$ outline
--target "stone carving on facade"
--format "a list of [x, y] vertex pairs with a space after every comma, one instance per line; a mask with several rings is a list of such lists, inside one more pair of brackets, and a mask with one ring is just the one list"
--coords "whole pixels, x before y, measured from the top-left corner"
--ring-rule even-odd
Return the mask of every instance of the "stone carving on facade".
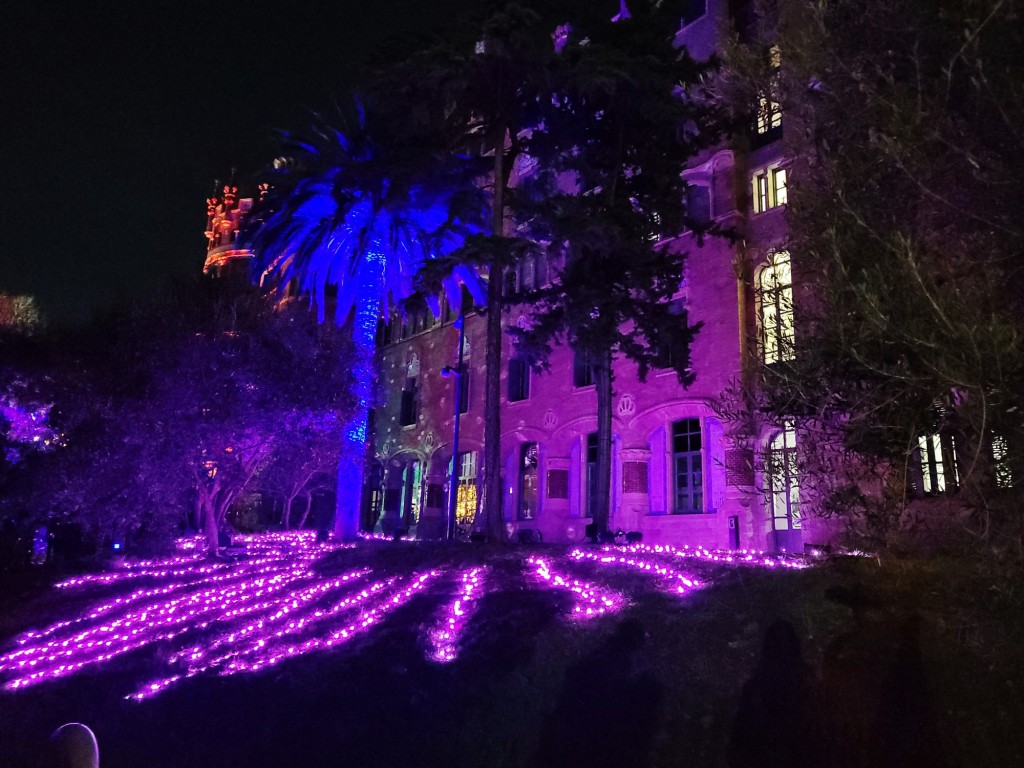
[[636, 404], [632, 395], [628, 393], [624, 393], [620, 398], [617, 407], [617, 412], [620, 417], [625, 417], [633, 415], [636, 410]]

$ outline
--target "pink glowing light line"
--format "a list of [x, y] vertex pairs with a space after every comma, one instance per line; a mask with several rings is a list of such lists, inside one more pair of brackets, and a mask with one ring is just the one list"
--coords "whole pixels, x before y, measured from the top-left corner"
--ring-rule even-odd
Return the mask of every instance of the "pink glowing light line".
[[[313, 577], [314, 573], [308, 566], [312, 558], [307, 556], [289, 562], [278, 559], [274, 560], [248, 561], [238, 564], [234, 570], [197, 580], [193, 583], [181, 582], [160, 588], [139, 590], [125, 597], [101, 604], [84, 615], [72, 620], [60, 622], [43, 630], [26, 632], [15, 641], [22, 645], [51, 635], [62, 629], [99, 618], [117, 607], [124, 607], [149, 597], [173, 593], [187, 587], [195, 588], [206, 587], [205, 591], [176, 598], [162, 605], [150, 604], [139, 607], [134, 613], [124, 614], [108, 626], [119, 627], [126, 621], [130, 622], [142, 615], [153, 613], [161, 615], [188, 602], [194, 602], [205, 596], [225, 594], [225, 588], [256, 578], [261, 579], [273, 578], [281, 574], [291, 575], [292, 579]], [[72, 637], [14, 651], [0, 656], [0, 670], [9, 666], [9, 662], [20, 657], [43, 654], [48, 650], [61, 646], [66, 648], [69, 642], [79, 644], [97, 629], [92, 628]], [[104, 633], [112, 630], [100, 628]]]
[[476, 598], [483, 587], [488, 569], [481, 566], [460, 572], [459, 587], [455, 598], [445, 605], [437, 622], [427, 633], [431, 646], [429, 658], [438, 663], [449, 663], [457, 657], [459, 647], [464, 631], [476, 609]]
[[694, 589], [698, 589], [704, 586], [699, 580], [690, 575], [679, 572], [672, 568], [661, 565], [656, 562], [618, 553], [613, 550], [603, 550], [599, 553], [587, 552], [576, 548], [568, 555], [572, 559], [578, 561], [589, 561], [604, 565], [612, 565], [626, 567], [655, 575], [669, 582], [671, 586], [668, 591], [677, 595], [683, 595]]
[[141, 701], [162, 692], [179, 681], [214, 669], [224, 676], [261, 670], [314, 651], [326, 649], [351, 640], [379, 622], [388, 614], [406, 603], [439, 574], [436, 570], [424, 574], [411, 577], [404, 587], [397, 588], [360, 612], [358, 616], [344, 625], [298, 642], [287, 642], [286, 639], [325, 622], [329, 619], [346, 613], [392, 586], [397, 579], [391, 579], [373, 584], [356, 595], [317, 613], [312, 619], [305, 617], [294, 620], [272, 632], [251, 637], [245, 646], [230, 651], [200, 664], [192, 663], [186, 672], [148, 683], [128, 698]]
[[[228, 590], [209, 590], [128, 614], [113, 622], [85, 630], [72, 638], [64, 640], [52, 640], [45, 644], [13, 652], [19, 655], [29, 655], [35, 658], [21, 658], [13, 665], [20, 670], [39, 668], [27, 675], [8, 681], [3, 687], [13, 689], [74, 673], [88, 665], [103, 662], [158, 641], [171, 640], [194, 629], [204, 629], [214, 622], [223, 622], [279, 605], [281, 600], [271, 600], [258, 603], [252, 601], [262, 597], [270, 597], [290, 588], [295, 580], [313, 576], [307, 569], [292, 574], [280, 573], [268, 578], [260, 578]], [[150, 612], [157, 616], [149, 620]], [[75, 656], [85, 657], [74, 661]]]
[[[175, 662], [186, 657], [190, 662], [198, 660], [220, 647], [233, 644], [265, 627], [283, 620], [324, 596], [358, 579], [362, 579], [372, 573], [371, 569], [363, 568], [289, 594], [283, 604], [278, 601], [268, 601], [259, 608], [268, 609], [278, 606], [276, 611], [258, 616], [255, 620], [244, 626], [232, 629], [203, 646], [195, 645], [177, 652], [171, 656], [170, 661]], [[346, 598], [329, 608], [312, 610], [313, 619], [317, 620], [328, 617], [353, 602], [352, 598]], [[307, 618], [290, 622], [286, 626], [298, 629], [307, 622]], [[365, 599], [368, 595], [365, 589], [359, 594]], [[225, 620], [236, 616], [225, 616]], [[391, 582], [378, 582], [384, 584]]]
[[407, 603], [418, 593], [424, 590], [428, 583], [439, 575], [439, 571], [433, 570], [427, 573], [412, 577], [408, 586], [401, 588], [390, 596], [364, 611], [352, 622], [343, 627], [334, 629], [326, 637], [313, 637], [297, 645], [291, 645], [271, 656], [258, 659], [251, 663], [243, 658], [237, 658], [230, 663], [223, 675], [256, 671], [274, 666], [284, 660], [314, 651], [332, 647], [338, 644], [351, 640], [382, 620], [385, 616]]
[[701, 560], [709, 562], [770, 568], [804, 569], [812, 566], [803, 559], [769, 554], [762, 550], [710, 550], [701, 547], [693, 548], [686, 546], [678, 548], [667, 545], [658, 545], [652, 546], [640, 544], [627, 546], [626, 551], [638, 554], [659, 555]]
[[[265, 648], [270, 640], [298, 632], [309, 625], [309, 621], [298, 622], [292, 621], [271, 633], [267, 625], [275, 622], [261, 619], [238, 630], [238, 640], [251, 635], [255, 635], [246, 647], [233, 649], [212, 658], [208, 656], [210, 650], [217, 649], [196, 647], [180, 652], [171, 658], [173, 662], [184, 658], [188, 663], [186, 672], [148, 683], [128, 699], [142, 700], [166, 689], [174, 683], [222, 667], [227, 662], [238, 656], [255, 654]], [[315, 619], [319, 621], [361, 604], [393, 584], [398, 579], [392, 578], [368, 586], [359, 592], [340, 601], [326, 611], [318, 611]], [[228, 643], [217, 643], [216, 648], [222, 647]]]
[[627, 600], [618, 592], [604, 588], [590, 582], [570, 577], [570, 576], [552, 571], [546, 560], [536, 557], [530, 557], [525, 561], [535, 568], [534, 574], [544, 582], [558, 588], [564, 589], [572, 593], [575, 599], [571, 616], [576, 619], [584, 620], [618, 611], [627, 604]]
[[[31, 630], [24, 633], [15, 641], [22, 644], [49, 636], [62, 629], [96, 619], [117, 608], [122, 608], [148, 598], [165, 595], [188, 588], [194, 588], [219, 583], [224, 585], [247, 578], [254, 574], [269, 575], [279, 571], [295, 570], [295, 563], [284, 562], [280, 558], [240, 562], [235, 569], [191, 581], [180, 581], [160, 587], [140, 589], [125, 596], [114, 598], [90, 609], [88, 613], [70, 620], [55, 623], [42, 630]], [[0, 669], [3, 669], [3, 661], [6, 657], [0, 655]], [[313, 558], [304, 558], [301, 562], [308, 562]], [[270, 563], [262, 568], [258, 566]]]

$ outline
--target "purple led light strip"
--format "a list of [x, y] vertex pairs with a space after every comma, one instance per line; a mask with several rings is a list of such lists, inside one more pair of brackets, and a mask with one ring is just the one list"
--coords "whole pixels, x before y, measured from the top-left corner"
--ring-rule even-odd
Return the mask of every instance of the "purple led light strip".
[[455, 598], [444, 606], [436, 623], [427, 633], [431, 649], [428, 655], [430, 659], [439, 663], [449, 663], [457, 657], [459, 647], [464, 631], [476, 609], [476, 599], [483, 588], [488, 568], [477, 567], [462, 571], [459, 577], [458, 588]]
[[[810, 564], [803, 560], [784, 556], [771, 555], [761, 550], [710, 550], [703, 548], [693, 548], [687, 547], [677, 548], [667, 545], [658, 545], [654, 546], [638, 544], [625, 547], [625, 551], [637, 554], [660, 555], [701, 560], [709, 562], [754, 566], [769, 568], [785, 568], [800, 569], [810, 567]], [[615, 551], [609, 547], [607, 551]]]
[[620, 554], [612, 550], [606, 550], [596, 553], [575, 549], [569, 554], [570, 558], [576, 561], [589, 561], [604, 565], [622, 566], [649, 573], [659, 577], [670, 584], [668, 591], [677, 595], [682, 595], [694, 589], [700, 589], [703, 585], [699, 580], [690, 575], [681, 573], [670, 567], [664, 566], [654, 561], [644, 559], [626, 554]]
[[[416, 594], [424, 590], [428, 583], [438, 576], [437, 570], [408, 578], [403, 586], [394, 588], [395, 578], [375, 583], [326, 609], [319, 609], [297, 618], [276, 629], [266, 626], [275, 622], [270, 621], [254, 626], [253, 630], [245, 633], [245, 643], [215, 657], [204, 660], [204, 654], [190, 656], [187, 671], [147, 683], [129, 698], [140, 701], [162, 692], [178, 681], [206, 672], [215, 671], [224, 676], [261, 670], [314, 651], [326, 649], [351, 640], [382, 620], [386, 615], [405, 604]], [[363, 603], [369, 604], [353, 618], [297, 642], [287, 642], [287, 638], [321, 627], [331, 619], [344, 616]], [[219, 647], [229, 644], [224, 641]]]
[[[191, 581], [179, 581], [162, 587], [144, 588], [95, 606], [87, 613], [74, 619], [55, 623], [44, 629], [28, 631], [17, 638], [17, 642], [22, 645], [51, 635], [62, 629], [96, 619], [117, 608], [123, 608], [146, 598], [169, 594], [187, 588], [194, 589], [219, 584], [221, 589], [229, 585], [256, 576], [268, 576], [285, 571], [295, 577], [314, 575], [309, 566], [318, 556], [313, 553], [306, 553], [290, 561], [279, 558], [240, 561], [229, 565], [229, 569], [223, 572], [216, 572], [211, 576], [206, 568], [193, 571], [200, 577]], [[4, 668], [6, 660], [15, 658], [20, 654], [14, 653], [0, 656], [0, 671]], [[147, 606], [146, 610], [151, 610], [153, 606]]]
[[[177, 571], [165, 567], [169, 561], [151, 561], [96, 578], [63, 583], [65, 587], [81, 584], [108, 586], [129, 577], [169, 578], [184, 575], [194, 578], [158, 587], [148, 587], [98, 605], [76, 619], [56, 623], [44, 629], [27, 632], [16, 640], [21, 647], [0, 656], [0, 670], [13, 668], [18, 673], [26, 673], [6, 681], [4, 688], [14, 689], [71, 674], [91, 664], [100, 663], [160, 640], [169, 640], [191, 631], [261, 611], [275, 610], [287, 612], [289, 604], [315, 599], [355, 578], [368, 574], [368, 568], [301, 589], [304, 583], [317, 577], [310, 564], [337, 547], [333, 545], [312, 545], [314, 538], [307, 535], [272, 536], [259, 545], [266, 551], [284, 542], [303, 549], [298, 554], [270, 556]], [[97, 621], [69, 636], [64, 629]], [[133, 604], [133, 609], [104, 619], [105, 615]], [[162, 602], [155, 598], [174, 595]], [[286, 600], [282, 610], [281, 592]], [[46, 642], [38, 641], [56, 635]], [[189, 589], [187, 594], [174, 594]]]
[[627, 601], [620, 593], [583, 580], [553, 571], [546, 560], [538, 557], [530, 557], [525, 561], [534, 567], [534, 573], [541, 581], [554, 587], [564, 589], [572, 593], [575, 598], [571, 616], [577, 619], [588, 619], [611, 612], [616, 612], [626, 605]]
[[298, 574], [279, 573], [267, 578], [257, 578], [228, 589], [211, 589], [138, 610], [100, 626], [89, 628], [68, 639], [55, 639], [41, 645], [19, 649], [1, 660], [5, 663], [19, 656], [13, 666], [20, 670], [33, 669], [31, 673], [6, 682], [4, 688], [15, 689], [36, 683], [65, 676], [92, 664], [103, 662], [158, 641], [173, 639], [194, 629], [204, 629], [213, 622], [225, 621], [279, 605], [280, 599], [254, 603], [256, 599], [273, 596], [291, 587], [296, 578], [309, 578], [312, 574], [305, 570]]

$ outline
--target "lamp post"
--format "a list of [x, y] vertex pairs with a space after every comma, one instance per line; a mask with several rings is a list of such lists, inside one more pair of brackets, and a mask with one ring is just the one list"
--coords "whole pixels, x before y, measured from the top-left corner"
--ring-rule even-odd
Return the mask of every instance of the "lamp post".
[[456, 473], [457, 469], [463, 380], [463, 371], [465, 340], [465, 313], [461, 312], [455, 324], [459, 331], [457, 367], [445, 366], [442, 370], [442, 376], [454, 376], [455, 382], [454, 415], [452, 453], [450, 464], [446, 534], [449, 541], [454, 540], [456, 527], [456, 511], [458, 487]]

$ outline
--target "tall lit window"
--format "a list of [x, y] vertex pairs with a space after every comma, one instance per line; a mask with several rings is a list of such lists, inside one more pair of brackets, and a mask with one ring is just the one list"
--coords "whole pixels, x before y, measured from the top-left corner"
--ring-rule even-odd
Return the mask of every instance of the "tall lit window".
[[673, 510], [674, 514], [698, 514], [704, 512], [702, 441], [700, 419], [690, 418], [674, 422], [672, 426], [672, 460], [675, 495], [675, 504]]
[[471, 525], [476, 515], [478, 495], [477, 482], [478, 452], [465, 452], [459, 454], [458, 467], [456, 507], [456, 522], [460, 525]]
[[534, 442], [529, 442], [521, 445], [519, 466], [520, 470], [519, 485], [518, 509], [517, 520], [531, 520], [536, 516], [538, 507], [538, 477], [539, 455], [538, 444]]
[[767, 493], [768, 510], [774, 532], [801, 528], [795, 428], [792, 422], [786, 422], [783, 429], [770, 440], [765, 456], [765, 482]]
[[753, 205], [755, 213], [762, 213], [770, 209], [787, 204], [788, 198], [786, 169], [774, 166], [765, 169], [754, 174], [752, 178], [753, 194]]
[[997, 435], [993, 435], [991, 445], [996, 485], [1000, 488], [1010, 488], [1012, 485], [1012, 473], [1009, 462], [1007, 441], [1004, 437]]
[[758, 274], [757, 286], [760, 327], [760, 342], [762, 359], [767, 364], [795, 359], [792, 283], [790, 257], [788, 251], [779, 251], [770, 254], [768, 261]]
[[938, 433], [919, 436], [918, 441], [918, 450], [920, 457], [922, 477], [922, 491], [926, 494], [934, 494], [954, 490], [958, 484], [955, 447], [951, 436]]

